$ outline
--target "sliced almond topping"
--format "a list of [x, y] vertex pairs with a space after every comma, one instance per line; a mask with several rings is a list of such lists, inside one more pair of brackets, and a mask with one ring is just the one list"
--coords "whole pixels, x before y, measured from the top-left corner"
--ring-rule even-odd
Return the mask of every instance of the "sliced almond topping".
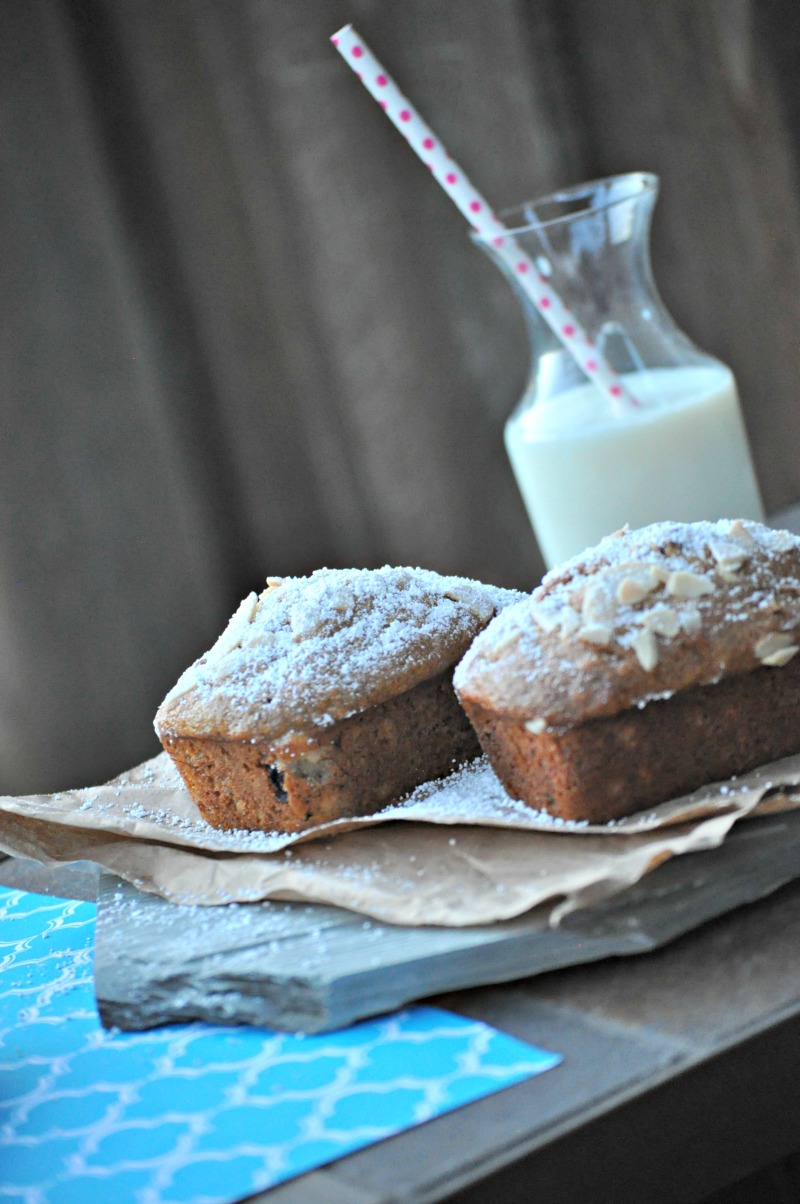
[[353, 588], [343, 583], [338, 588], [332, 587], [328, 590], [327, 599], [328, 603], [334, 611], [344, 614], [348, 612], [354, 607], [356, 600], [356, 593]]
[[[784, 664], [797, 651], [797, 647], [794, 643], [794, 635], [786, 632], [773, 632], [761, 637], [757, 642], [754, 649], [755, 655], [764, 664]], [[781, 661], [769, 659], [790, 649], [792, 650], [790, 656]]]
[[670, 573], [666, 583], [666, 593], [676, 597], [693, 598], [707, 594], [713, 593], [715, 588], [713, 583], [708, 577], [685, 570], [680, 570]]
[[617, 590], [617, 600], [624, 605], [631, 605], [640, 602], [647, 595], [648, 591], [643, 585], [634, 578], [630, 577], [626, 577], [620, 583]]
[[495, 606], [488, 598], [480, 597], [476, 598], [472, 592], [468, 590], [461, 591], [454, 589], [444, 591], [444, 597], [463, 606], [481, 623], [486, 623], [496, 612]]
[[590, 625], [599, 624], [603, 625], [613, 622], [616, 609], [614, 598], [609, 589], [604, 583], [598, 582], [587, 587], [583, 599], [581, 611], [584, 622]]
[[581, 624], [581, 618], [571, 606], [563, 604], [560, 608], [550, 607], [545, 607], [539, 604], [531, 607], [531, 613], [535, 621], [542, 631], [548, 634], [557, 630], [562, 638], [566, 638], [575, 632]]
[[742, 519], [736, 519], [731, 524], [728, 530], [728, 535], [736, 539], [739, 539], [748, 544], [754, 545], [756, 541], [752, 535], [747, 529]]
[[650, 572], [640, 575], [624, 577], [618, 586], [616, 595], [617, 599], [621, 604], [632, 605], [641, 601], [656, 588], [659, 583], [658, 579]]
[[677, 635], [681, 625], [678, 613], [675, 609], [665, 606], [657, 606], [644, 613], [641, 620], [644, 627], [658, 635], [669, 638]]
[[206, 655], [207, 663], [215, 663], [239, 645], [246, 634], [258, 607], [259, 599], [255, 592], [251, 592], [240, 604], [233, 616], [213, 647]]
[[575, 632], [581, 626], [581, 620], [577, 613], [569, 607], [565, 607], [560, 614], [560, 633], [562, 638], [566, 638]]
[[766, 666], [776, 667], [780, 667], [788, 663], [800, 649], [795, 645], [791, 645], [776, 651], [771, 654], [761, 658], [761, 663]]
[[686, 607], [681, 612], [679, 616], [680, 627], [687, 635], [695, 635], [699, 633], [702, 627], [702, 619], [699, 610], [695, 607]]
[[539, 717], [526, 721], [524, 725], [527, 731], [537, 735], [543, 733], [546, 729], [547, 724], [543, 718]]
[[790, 532], [782, 530], [777, 530], [770, 533], [769, 545], [778, 552], [787, 552], [797, 548], [797, 539]]
[[256, 646], [264, 652], [270, 651], [278, 642], [278, 636], [272, 632], [266, 632], [252, 625], [245, 631], [240, 642], [241, 649], [248, 649]]
[[268, 576], [266, 579], [266, 584], [269, 589], [274, 589], [279, 587], [284, 583], [282, 578]]
[[611, 642], [613, 630], [610, 626], [604, 625], [597, 624], [593, 625], [585, 625], [580, 628], [577, 633], [577, 638], [582, 641], [600, 646], [608, 646]]
[[776, 651], [790, 646], [793, 642], [793, 636], [787, 632], [771, 632], [761, 637], [757, 642], [754, 650], [756, 655], [759, 659]]
[[559, 626], [561, 619], [560, 613], [556, 610], [544, 607], [540, 605], [535, 605], [531, 607], [531, 614], [536, 623], [545, 633], [549, 633], [553, 631]]
[[715, 561], [722, 567], [733, 569], [740, 568], [747, 555], [740, 545], [728, 540], [712, 540], [707, 544]]
[[654, 669], [658, 663], [659, 655], [657, 642], [654, 634], [647, 630], [640, 630], [632, 641], [632, 646], [642, 668], [648, 672]]
[[289, 610], [289, 622], [293, 641], [297, 642], [314, 636], [320, 629], [321, 621], [319, 613], [312, 607], [305, 606], [301, 600], [293, 604]]
[[520, 630], [514, 630], [503, 638], [494, 640], [485, 651], [484, 655], [491, 661], [495, 661], [515, 647], [519, 641], [522, 634]]
[[467, 607], [471, 614], [482, 624], [487, 624], [492, 617], [497, 613], [497, 609], [494, 603], [488, 599], [477, 599], [467, 603]]
[[161, 705], [163, 706], [193, 691], [196, 686], [200, 684], [201, 679], [199, 675], [197, 662], [190, 666], [183, 672], [178, 680], [165, 697]]
[[726, 565], [720, 565], [718, 572], [721, 579], [727, 584], [735, 584], [741, 581], [741, 578], [738, 572], [733, 568]]

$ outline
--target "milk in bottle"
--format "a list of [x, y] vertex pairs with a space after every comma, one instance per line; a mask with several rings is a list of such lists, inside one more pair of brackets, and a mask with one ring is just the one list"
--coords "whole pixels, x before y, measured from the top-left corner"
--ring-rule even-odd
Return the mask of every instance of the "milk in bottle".
[[625, 524], [636, 527], [667, 518], [679, 521], [712, 520], [727, 517], [764, 518], [732, 373], [722, 364], [710, 361], [707, 365], [652, 369], [623, 375], [621, 379], [640, 404], [634, 406], [605, 397], [589, 382], [529, 407], [522, 405], [506, 424], [504, 442], [546, 565], [554, 566]]
[[[523, 307], [531, 343], [531, 379], [504, 432], [507, 451], [547, 567], [556, 565], [628, 523], [634, 528], [656, 521], [690, 521], [764, 517], [733, 375], [720, 361], [697, 348], [675, 324], [657, 292], [649, 263], [649, 228], [659, 182], [653, 174], [634, 172], [586, 183], [528, 203], [501, 217], [515, 244], [525, 252], [541, 283], [559, 302], [568, 318], [562, 330], [546, 320], [543, 306], [488, 238], [472, 236], [508, 276]], [[590, 380], [589, 363], [602, 361], [608, 371], [605, 389]]]

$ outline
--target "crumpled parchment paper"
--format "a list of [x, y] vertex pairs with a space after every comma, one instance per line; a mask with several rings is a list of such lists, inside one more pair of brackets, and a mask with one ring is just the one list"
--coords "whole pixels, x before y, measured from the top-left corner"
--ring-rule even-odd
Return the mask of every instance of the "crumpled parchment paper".
[[101, 786], [47, 795], [0, 798], [0, 849], [51, 864], [89, 859], [138, 887], [175, 902], [212, 905], [277, 898], [334, 904], [395, 924], [465, 926], [507, 919], [550, 900], [553, 924], [571, 910], [592, 905], [630, 886], [667, 858], [719, 846], [734, 823], [751, 814], [800, 806], [800, 756], [786, 759], [725, 783], [713, 785], [640, 814], [601, 825], [558, 821], [509, 798], [483, 758], [443, 780], [422, 785], [405, 800], [369, 817], [323, 825], [299, 836], [243, 831], [217, 831], [204, 822], [166, 753]]

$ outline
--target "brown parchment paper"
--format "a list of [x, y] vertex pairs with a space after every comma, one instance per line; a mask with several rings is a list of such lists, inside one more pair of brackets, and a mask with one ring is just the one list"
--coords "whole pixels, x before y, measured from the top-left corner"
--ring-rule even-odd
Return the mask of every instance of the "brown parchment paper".
[[800, 757], [790, 758], [631, 817], [601, 825], [560, 822], [509, 798], [483, 758], [442, 781], [423, 785], [404, 801], [366, 818], [323, 825], [300, 836], [241, 831], [219, 832], [205, 823], [165, 753], [102, 786], [48, 795], [0, 798], [0, 849], [51, 864], [89, 859], [137, 886], [174, 902], [213, 905], [277, 898], [336, 904], [396, 924], [464, 926], [506, 919], [551, 900], [553, 924], [569, 911], [594, 904], [634, 883], [668, 857], [719, 846], [735, 822], [751, 814], [800, 806]]

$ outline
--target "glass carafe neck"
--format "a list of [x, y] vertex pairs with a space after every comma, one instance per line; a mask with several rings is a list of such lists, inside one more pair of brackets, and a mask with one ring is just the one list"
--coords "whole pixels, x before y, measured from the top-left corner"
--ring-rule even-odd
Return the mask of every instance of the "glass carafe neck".
[[[658, 177], [648, 173], [630, 173], [577, 186], [520, 206], [501, 215], [502, 222], [535, 265], [542, 279], [577, 318], [599, 355], [619, 374], [635, 374], [652, 369], [715, 364], [714, 360], [700, 351], [677, 327], [660, 298], [653, 277], [650, 259], [650, 225], [659, 185]], [[531, 344], [531, 376], [526, 403], [588, 382], [585, 374], [559, 340], [491, 242], [474, 235], [474, 239], [503, 271], [522, 304]]]

